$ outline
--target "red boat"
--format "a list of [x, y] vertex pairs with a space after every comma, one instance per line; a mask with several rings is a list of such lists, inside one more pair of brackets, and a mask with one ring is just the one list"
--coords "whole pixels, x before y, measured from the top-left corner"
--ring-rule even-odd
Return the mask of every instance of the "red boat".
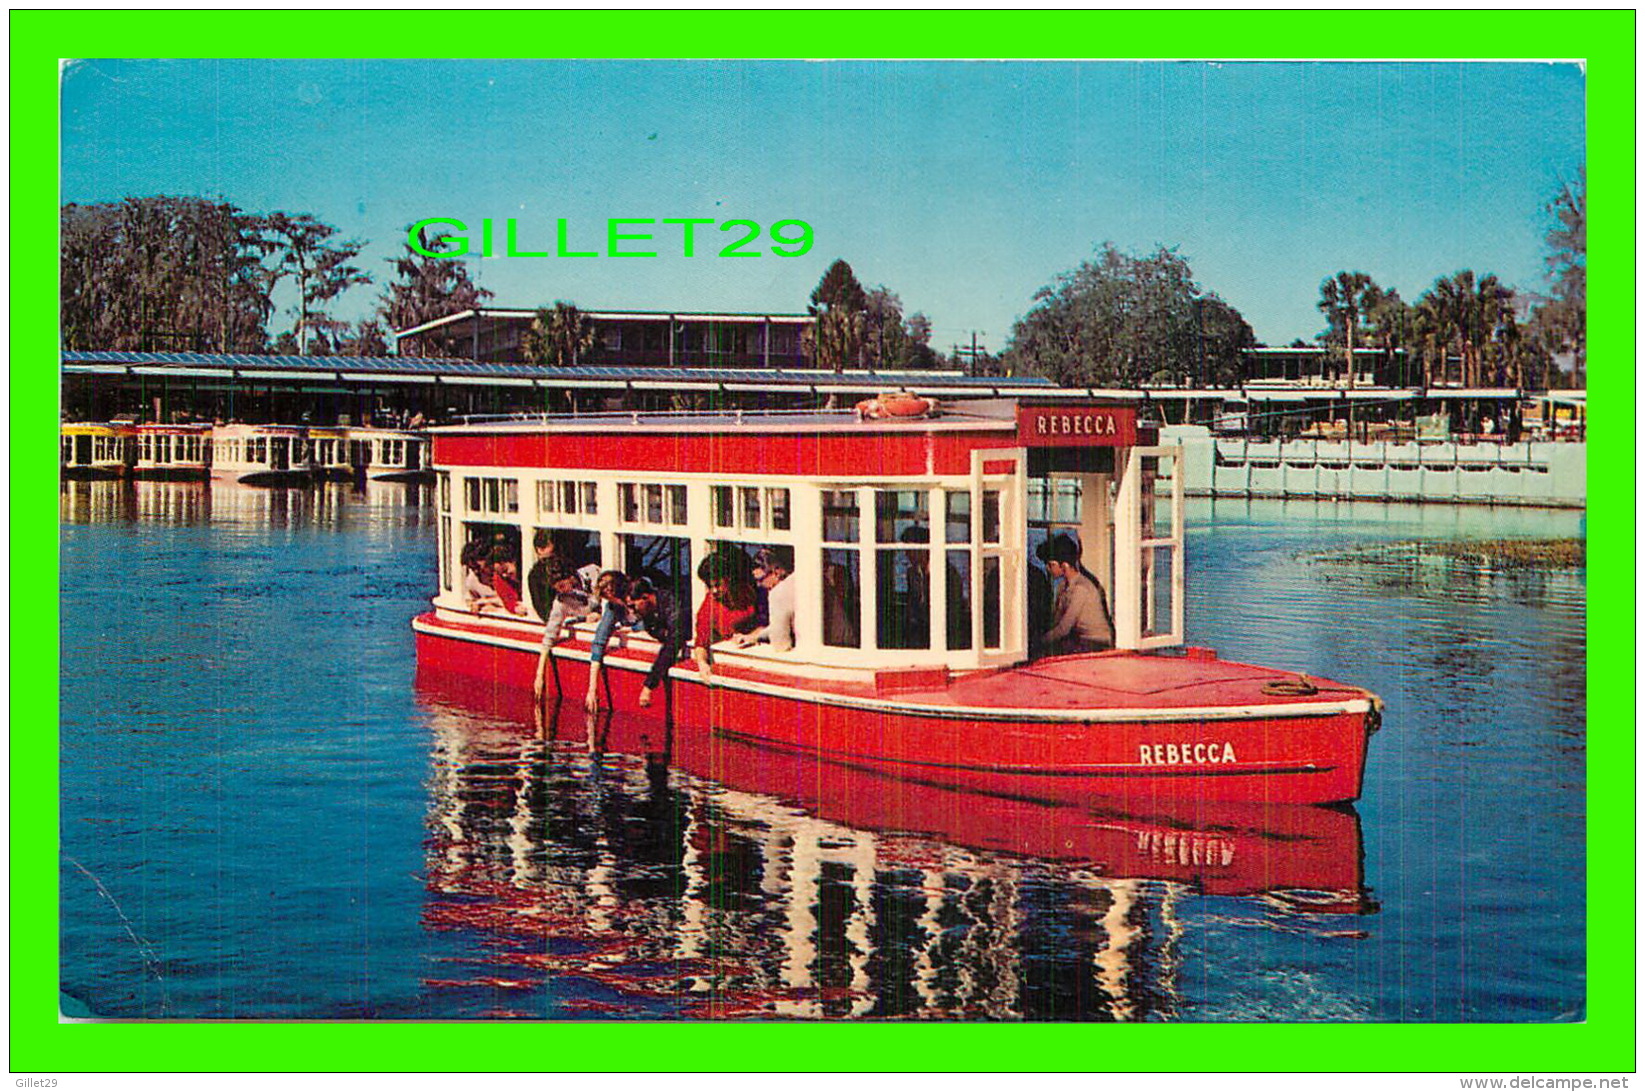
[[[530, 687], [544, 628], [538, 619], [469, 609], [460, 557], [474, 540], [515, 553], [524, 572], [536, 531], [549, 531], [574, 559], [671, 583], [695, 608], [707, 593], [694, 561], [769, 548], [792, 552], [796, 619], [793, 648], [723, 641], [711, 647], [712, 675], [684, 656], [644, 715], [667, 719], [675, 733], [715, 733], [935, 784], [1038, 799], [1101, 798], [1130, 813], [1182, 802], [1305, 804], [1349, 801], [1359, 797], [1369, 734], [1378, 724], [1381, 701], [1365, 689], [1284, 670], [1237, 663], [1183, 644], [1183, 511], [1180, 448], [1160, 446], [1131, 399], [1101, 401], [1001, 400], [947, 403], [933, 414], [866, 419], [858, 412], [599, 415], [474, 423], [434, 431], [433, 462], [438, 476], [440, 589], [432, 610], [414, 620], [421, 665], [490, 683]], [[1079, 543], [1079, 564], [1111, 606], [1113, 649], [1044, 656], [1034, 646], [1049, 593], [1034, 545], [1054, 535]], [[622, 634], [607, 650], [598, 700], [623, 712], [639, 712], [642, 681], [661, 647], [639, 630]], [[583, 624], [551, 649], [549, 693], [580, 704], [587, 687], [593, 625]]]

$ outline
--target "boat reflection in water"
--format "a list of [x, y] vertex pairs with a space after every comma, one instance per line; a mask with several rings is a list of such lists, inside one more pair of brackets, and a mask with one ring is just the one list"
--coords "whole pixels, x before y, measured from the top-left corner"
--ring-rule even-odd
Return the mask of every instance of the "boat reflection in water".
[[262, 526], [328, 526], [337, 524], [344, 509], [365, 508], [373, 513], [427, 507], [430, 487], [414, 481], [379, 480], [282, 486], [219, 480], [122, 480], [64, 480], [60, 487], [60, 518], [68, 523], [141, 522]]
[[1339, 945], [1360, 936], [1354, 917], [1377, 910], [1363, 882], [1359, 818], [1350, 808], [1187, 806], [1180, 815], [1126, 816], [1078, 802], [1016, 800], [939, 787], [763, 749], [719, 736], [679, 740], [659, 721], [552, 704], [538, 712], [529, 694], [424, 671], [417, 688], [434, 734], [426, 927], [472, 937], [472, 954], [429, 978], [428, 989], [463, 991], [486, 1016], [746, 1019], [893, 1018], [1068, 1020], [1193, 1020], [1192, 980], [1213, 918]]

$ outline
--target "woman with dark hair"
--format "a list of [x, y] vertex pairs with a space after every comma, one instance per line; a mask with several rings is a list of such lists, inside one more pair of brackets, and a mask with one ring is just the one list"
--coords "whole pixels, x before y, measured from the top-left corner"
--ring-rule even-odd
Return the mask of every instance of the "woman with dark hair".
[[1060, 534], [1047, 541], [1036, 551], [1051, 578], [1061, 582], [1055, 599], [1052, 625], [1043, 638], [1048, 654], [1061, 654], [1109, 649], [1114, 643], [1113, 625], [1101, 587], [1081, 562], [1081, 550], [1077, 542], [1068, 535]]
[[491, 551], [492, 577], [491, 584], [503, 607], [510, 614], [525, 616], [527, 612], [522, 602], [518, 579], [518, 569], [511, 550], [507, 546], [498, 545]]
[[708, 593], [704, 598], [696, 617], [693, 657], [705, 681], [712, 678], [710, 646], [753, 628], [756, 620], [756, 598], [751, 564], [743, 551], [722, 549], [705, 557], [698, 569], [698, 576], [708, 587]]
[[484, 540], [474, 539], [466, 543], [460, 552], [460, 561], [465, 570], [464, 583], [464, 594], [468, 609], [476, 613], [503, 612], [504, 604], [491, 582], [494, 578], [488, 545]]

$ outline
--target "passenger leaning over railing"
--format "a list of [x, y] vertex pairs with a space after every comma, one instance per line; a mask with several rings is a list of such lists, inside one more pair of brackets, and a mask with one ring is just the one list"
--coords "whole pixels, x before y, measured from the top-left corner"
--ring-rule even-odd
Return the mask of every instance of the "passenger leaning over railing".
[[638, 626], [660, 643], [659, 652], [647, 675], [639, 695], [639, 706], [650, 706], [655, 691], [667, 677], [668, 672], [683, 651], [691, 632], [684, 598], [671, 591], [656, 587], [651, 580], [641, 577], [630, 582], [628, 604]]
[[538, 528], [533, 537], [533, 548], [536, 561], [527, 576], [527, 590], [538, 617], [546, 620], [551, 608], [552, 590], [548, 573], [557, 560], [563, 561], [577, 572], [587, 588], [592, 588], [600, 572], [599, 565], [591, 563], [578, 566], [575, 547], [548, 529]]
[[591, 620], [598, 617], [600, 608], [593, 594], [567, 560], [557, 557], [550, 560], [546, 576], [553, 595], [545, 628], [534, 684], [534, 692], [540, 697], [544, 691], [551, 658], [551, 649], [563, 636], [562, 632], [567, 625], [582, 620]]
[[618, 627], [632, 625], [634, 621], [628, 603], [630, 582], [625, 574], [615, 570], [609, 570], [600, 574], [595, 583], [595, 593], [603, 605], [595, 632], [591, 640], [589, 680], [584, 704], [588, 712], [596, 712], [598, 708], [598, 685], [602, 670], [605, 651], [614, 632]]

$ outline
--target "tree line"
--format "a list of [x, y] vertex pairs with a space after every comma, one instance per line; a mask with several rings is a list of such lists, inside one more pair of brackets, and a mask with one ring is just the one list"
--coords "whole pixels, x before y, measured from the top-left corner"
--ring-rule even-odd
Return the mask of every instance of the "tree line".
[[[1361, 271], [1339, 271], [1322, 280], [1317, 306], [1328, 324], [1318, 338], [1336, 374], [1353, 386], [1359, 369], [1348, 365], [1357, 350], [1374, 349], [1383, 375], [1428, 386], [1452, 382], [1467, 386], [1556, 386], [1562, 379], [1579, 385], [1585, 377], [1585, 319], [1586, 209], [1585, 172], [1544, 207], [1553, 219], [1546, 237], [1550, 290], [1544, 295], [1515, 290], [1493, 275], [1465, 269], [1440, 277], [1412, 303]], [[1035, 295], [1035, 305], [1015, 324], [1003, 358], [1007, 371], [1045, 375], [1064, 385], [1130, 387], [1145, 385], [1231, 386], [1245, 378], [1245, 349], [1256, 346], [1250, 327], [1234, 308], [1195, 282], [1187, 262], [1173, 249], [1161, 248], [1151, 255], [1132, 256], [1104, 243], [1096, 257], [1061, 275]], [[1567, 377], [1556, 363], [1561, 355], [1573, 362]]]
[[[445, 234], [425, 230], [395, 258], [372, 316], [351, 325], [329, 314], [345, 291], [377, 282], [355, 262], [364, 246], [310, 214], [253, 214], [221, 200], [161, 196], [62, 208], [61, 323], [65, 349], [388, 355], [387, 334], [478, 306], [493, 295], [473, 282], [464, 261], [435, 256], [452, 251]], [[1002, 356], [944, 357], [931, 347], [932, 324], [923, 313], [905, 314], [901, 298], [886, 285], [866, 289], [844, 258], [834, 261], [810, 296], [803, 350], [815, 368], [909, 370], [962, 366], [969, 371], [1043, 375], [1068, 386], [1233, 386], [1247, 378], [1247, 350], [1258, 345], [1253, 330], [1237, 309], [1196, 281], [1188, 262], [1172, 247], [1132, 256], [1107, 243], [1094, 256], [1037, 291], [1030, 310], [1015, 323]], [[1383, 373], [1428, 386], [1455, 381], [1465, 386], [1554, 386], [1564, 375], [1556, 359], [1572, 360], [1569, 382], [1581, 383], [1585, 372], [1586, 185], [1581, 173], [1545, 206], [1553, 221], [1546, 236], [1550, 290], [1531, 295], [1468, 268], [1439, 278], [1411, 303], [1364, 272], [1342, 270], [1323, 279], [1317, 304], [1327, 324], [1318, 339], [1335, 371], [1354, 384], [1356, 351], [1375, 349]], [[564, 300], [539, 308], [520, 345], [526, 362], [567, 366], [591, 360], [599, 344], [594, 324], [576, 305]], [[289, 323], [270, 338], [276, 288], [286, 282], [296, 296]], [[442, 344], [436, 333], [424, 348], [433, 355], [461, 355], [461, 346]]]
[[[492, 294], [473, 283], [463, 262], [426, 257], [410, 246], [388, 263], [393, 269], [372, 315], [356, 323], [341, 322], [329, 313], [345, 291], [377, 282], [356, 263], [363, 246], [309, 213], [251, 213], [227, 202], [191, 197], [158, 196], [62, 207], [60, 321], [64, 347], [71, 350], [170, 351], [387, 356], [387, 333], [477, 305]], [[289, 318], [271, 338], [275, 291], [284, 282], [297, 298]], [[425, 249], [439, 252], [443, 236], [421, 233]]]

